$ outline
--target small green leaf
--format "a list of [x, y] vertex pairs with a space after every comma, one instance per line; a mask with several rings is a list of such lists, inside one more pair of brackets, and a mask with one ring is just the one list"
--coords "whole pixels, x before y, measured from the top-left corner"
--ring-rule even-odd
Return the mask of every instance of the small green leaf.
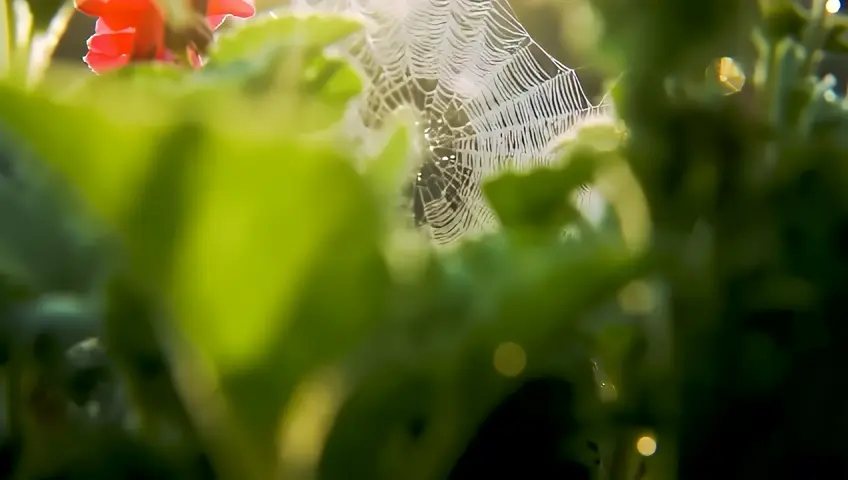
[[246, 24], [220, 39], [211, 52], [208, 64], [198, 75], [199, 81], [213, 88], [228, 85], [250, 96], [273, 96], [286, 97], [282, 101], [292, 101], [292, 96], [314, 100], [311, 109], [322, 114], [312, 116], [318, 120], [309, 129], [313, 130], [326, 128], [340, 119], [349, 101], [362, 90], [362, 81], [346, 60], [329, 56], [323, 48], [361, 29], [362, 24], [345, 16], [288, 14], [280, 17], [269, 17]]
[[547, 230], [556, 230], [577, 219], [580, 215], [574, 204], [572, 193], [582, 185], [590, 182], [594, 169], [589, 156], [574, 154], [572, 160], [567, 166], [561, 167], [535, 169], [526, 173], [508, 173], [486, 183], [483, 188], [485, 195], [504, 227], [509, 228], [527, 228]]
[[415, 163], [411, 161], [413, 156], [411, 150], [412, 121], [401, 120], [380, 154], [374, 158], [367, 160], [364, 166], [365, 175], [372, 185], [373, 189], [382, 197], [386, 206], [392, 210], [396, 208], [397, 199], [406, 183], [411, 177]]
[[208, 66], [213, 68], [230, 63], [264, 56], [280, 47], [298, 48], [303, 50], [324, 48], [345, 38], [362, 29], [363, 24], [349, 16], [324, 14], [297, 15], [292, 13], [286, 13], [275, 17], [269, 16], [249, 22], [218, 39], [210, 54]]
[[344, 105], [352, 98], [361, 92], [362, 82], [359, 76], [346, 61], [339, 59], [332, 59], [319, 55], [311, 59], [304, 70], [301, 92], [307, 95], [316, 97], [323, 103], [330, 105]]

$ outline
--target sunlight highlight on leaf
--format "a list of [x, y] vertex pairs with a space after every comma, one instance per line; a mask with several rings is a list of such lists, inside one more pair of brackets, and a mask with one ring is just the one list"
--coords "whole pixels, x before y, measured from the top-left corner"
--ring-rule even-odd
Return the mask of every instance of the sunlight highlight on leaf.
[[347, 388], [340, 372], [330, 369], [315, 373], [301, 383], [294, 392], [292, 399], [282, 419], [278, 432], [280, 449], [279, 454], [282, 471], [281, 478], [315, 478], [317, 468], [326, 438], [333, 424], [335, 417], [345, 398]]

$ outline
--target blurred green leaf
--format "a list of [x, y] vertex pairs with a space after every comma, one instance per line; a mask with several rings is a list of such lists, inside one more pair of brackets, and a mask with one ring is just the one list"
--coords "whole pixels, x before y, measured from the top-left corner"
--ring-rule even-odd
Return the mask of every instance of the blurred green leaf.
[[[85, 204], [106, 220], [112, 222], [124, 215], [132, 202], [145, 172], [150, 168], [157, 137], [167, 128], [170, 110], [167, 103], [142, 96], [133, 96], [113, 88], [99, 89], [99, 102], [88, 102], [85, 96], [76, 102], [60, 101], [40, 92], [25, 92], [12, 87], [0, 86], [0, 101], [5, 107], [0, 113], [0, 117], [9, 127], [10, 132], [17, 135], [39, 155], [53, 171], [68, 179], [76, 192], [82, 195]], [[127, 115], [126, 111], [133, 112], [131, 117]]]
[[139, 185], [131, 215], [117, 221], [138, 271], [146, 274], [147, 282], [164, 290], [175, 315], [177, 330], [208, 362], [240, 430], [248, 440], [254, 466], [265, 473], [275, 468], [277, 430], [288, 396], [313, 368], [334, 362], [361, 339], [379, 315], [387, 274], [379, 251], [380, 215], [363, 179], [331, 148], [296, 138], [295, 131], [285, 136], [286, 124], [270, 125], [255, 117], [234, 127], [230, 122], [241, 115], [227, 103], [196, 111], [207, 124], [178, 126], [151, 153], [150, 166], [134, 184]]
[[[398, 197], [401, 193], [403, 188], [412, 176], [415, 163], [414, 154], [411, 150], [413, 127], [412, 119], [401, 119], [401, 120], [380, 154], [374, 158], [367, 160], [364, 165], [364, 176], [370, 183], [373, 189], [381, 199], [381, 203], [391, 216], [397, 213]], [[389, 128], [396, 127], [393, 123]]]
[[213, 68], [230, 63], [239, 63], [246, 59], [259, 58], [281, 47], [306, 51], [324, 48], [349, 36], [363, 28], [362, 23], [348, 16], [337, 14], [315, 14], [303, 15], [291, 13], [277, 13], [276, 16], [267, 16], [255, 19], [238, 27], [231, 32], [223, 35], [217, 40], [210, 54], [208, 66]]
[[103, 275], [106, 256], [104, 245], [91, 224], [85, 220], [72, 196], [56, 178], [45, 174], [39, 160], [0, 129], [0, 157], [7, 163], [0, 179], [0, 272], [13, 278], [38, 292], [67, 292], [84, 293], [94, 286], [95, 280]]
[[584, 156], [575, 156], [576, 161], [560, 167], [535, 169], [525, 173], [507, 173], [486, 183], [483, 188], [485, 195], [504, 227], [509, 228], [527, 228], [551, 231], [558, 229], [581, 217], [574, 204], [573, 191], [590, 182], [594, 169], [592, 163]]
[[345, 60], [328, 58], [322, 55], [313, 57], [306, 65], [300, 90], [304, 95], [316, 97], [326, 104], [342, 107], [361, 91], [362, 83], [361, 79]]
[[[248, 439], [252, 465], [267, 473], [276, 469], [276, 435], [288, 397], [311, 370], [342, 358], [378, 322], [389, 276], [380, 251], [381, 214], [366, 182], [334, 148], [303, 139], [298, 134], [310, 116], [275, 109], [263, 115], [232, 98], [207, 103], [204, 96], [187, 96], [178, 102], [141, 102], [146, 92], [115, 80], [98, 92], [106, 97], [85, 105], [60, 102], [42, 94], [26, 93], [8, 88], [0, 90], [4, 104], [16, 107], [2, 114], [18, 134], [31, 143], [124, 241], [132, 268], [149, 291], [164, 293], [175, 317], [175, 332], [211, 363], [213, 375], [231, 409], [238, 430]], [[183, 122], [156, 107], [182, 105]], [[113, 87], [125, 95], [110, 113], [108, 100]], [[38, 127], [38, 118], [53, 118], [47, 129]], [[129, 116], [119, 112], [131, 105], [140, 107]]]
[[101, 87], [105, 84], [116, 85], [120, 88], [137, 90], [150, 88], [159, 90], [160, 95], [169, 91], [174, 92], [182, 92], [193, 85], [185, 80], [190, 79], [192, 71], [180, 66], [166, 63], [149, 62], [132, 64], [122, 68], [106, 72], [102, 74], [88, 76], [88, 83], [92, 89]]
[[276, 102], [293, 104], [305, 100], [311, 102], [310, 121], [304, 118], [300, 125], [303, 130], [318, 130], [326, 128], [339, 120], [349, 101], [361, 91], [362, 81], [346, 60], [330, 56], [324, 48], [354, 33], [363, 27], [361, 23], [341, 15], [297, 15], [289, 13], [278, 17], [267, 16], [250, 22], [219, 38], [212, 50], [207, 65], [197, 76], [200, 84], [213, 88], [225, 85], [233, 86], [237, 92], [260, 96], [272, 96]]

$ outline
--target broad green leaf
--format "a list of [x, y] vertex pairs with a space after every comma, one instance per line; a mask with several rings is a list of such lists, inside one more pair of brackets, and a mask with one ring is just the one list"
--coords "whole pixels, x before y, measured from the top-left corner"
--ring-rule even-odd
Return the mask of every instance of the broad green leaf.
[[275, 469], [276, 436], [288, 398], [303, 379], [316, 368], [332, 364], [346, 354], [379, 319], [388, 276], [379, 247], [380, 226], [378, 210], [364, 180], [331, 148], [297, 138], [295, 124], [269, 121], [253, 110], [243, 111], [224, 101], [201, 112], [207, 123], [176, 126], [156, 152], [156, 160], [140, 181], [131, 215], [117, 222], [135, 265], [149, 284], [164, 289], [174, 317], [175, 331], [200, 355], [221, 392], [252, 460], [246, 461], [265, 474]]
[[30, 153], [16, 145], [0, 130], [0, 157], [11, 164], [4, 165], [0, 189], [0, 272], [14, 278], [39, 292], [55, 291], [85, 293], [94, 286], [95, 281], [103, 272], [104, 261], [106, 257], [103, 243], [90, 223], [85, 221], [76, 203], [61, 183], [45, 172]]
[[208, 129], [204, 123], [188, 118], [172, 126], [170, 130], [158, 143], [149, 160], [151, 166], [137, 192], [133, 206], [118, 222], [119, 231], [131, 248], [131, 260], [138, 273], [147, 279], [163, 285], [169, 275], [175, 243], [179, 241], [188, 215], [191, 215], [191, 199], [189, 188], [194, 178], [203, 167]]
[[17, 136], [49, 165], [51, 169], [68, 180], [75, 191], [79, 192], [85, 202], [107, 221], [114, 221], [126, 212], [134, 198], [141, 179], [150, 166], [150, 159], [158, 137], [170, 118], [170, 112], [164, 104], [118, 90], [102, 89], [97, 104], [56, 100], [42, 93], [28, 93], [9, 87], [0, 86], [0, 102], [4, 107], [0, 112], [0, 121], [6, 125], [10, 133]]
[[[374, 323], [380, 321], [388, 274], [380, 249], [382, 229], [379, 210], [366, 182], [334, 148], [301, 138], [299, 134], [313, 113], [309, 103], [289, 109], [225, 97], [211, 101], [204, 95], [150, 101], [144, 91], [116, 81], [98, 90], [102, 97], [79, 105], [10, 89], [0, 90], [5, 108], [0, 116], [79, 192], [90, 207], [122, 236], [134, 275], [151, 292], [161, 292], [174, 317], [174, 329], [209, 366], [249, 451], [256, 455], [249, 463], [265, 473], [275, 470], [276, 434], [289, 396], [314, 368], [333, 364], [359, 343]], [[176, 107], [184, 114], [182, 120], [172, 114]], [[44, 118], [54, 119], [42, 128]]]
[[[302, 290], [301, 281], [311, 275], [316, 264], [325, 261], [325, 248], [336, 247], [348, 252], [340, 233], [352, 234], [345, 239], [352, 246], [349, 255], [354, 256], [369, 248], [367, 238], [376, 243], [375, 213], [364, 185], [348, 164], [329, 151], [311, 147], [289, 138], [272, 142], [257, 137], [247, 141], [219, 131], [210, 141], [205, 163], [186, 187], [193, 190], [193, 213], [185, 219], [183, 240], [178, 247], [173, 280], [174, 296], [181, 320], [213, 357], [234, 368], [263, 356], [265, 344], [289, 328], [284, 321], [297, 307], [297, 299]], [[232, 162], [237, 156], [242, 162]], [[234, 324], [232, 318], [242, 318]], [[254, 328], [246, 327], [256, 321]]]

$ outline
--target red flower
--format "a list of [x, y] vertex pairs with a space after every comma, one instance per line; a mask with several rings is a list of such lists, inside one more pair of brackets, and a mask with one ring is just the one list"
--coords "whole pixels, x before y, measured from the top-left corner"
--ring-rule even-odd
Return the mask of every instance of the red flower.
[[[169, 62], [177, 61], [178, 56], [166, 44], [168, 29], [163, 15], [153, 0], [75, 0], [75, 6], [79, 11], [98, 18], [95, 29], [95, 34], [88, 39], [89, 51], [84, 59], [91, 69], [98, 73], [123, 66], [134, 60], [155, 60]], [[255, 14], [253, 0], [208, 0], [206, 19], [211, 30], [218, 28], [229, 14], [244, 19]], [[201, 65], [198, 49], [194, 44], [186, 47], [186, 53], [191, 64], [196, 68]]]

